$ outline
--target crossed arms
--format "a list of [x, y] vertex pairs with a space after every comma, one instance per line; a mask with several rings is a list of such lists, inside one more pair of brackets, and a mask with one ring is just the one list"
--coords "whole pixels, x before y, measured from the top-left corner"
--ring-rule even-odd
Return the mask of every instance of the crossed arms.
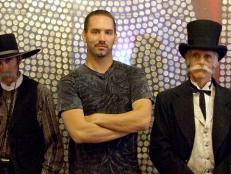
[[132, 106], [132, 110], [128, 112], [119, 114], [113, 114], [95, 113], [91, 115], [85, 116], [82, 109], [74, 109], [65, 111], [61, 114], [64, 124], [72, 139], [77, 143], [97, 143], [104, 142], [116, 139], [138, 131], [145, 130], [149, 127], [151, 118], [152, 110], [152, 104], [150, 99], [140, 99], [133, 102]]

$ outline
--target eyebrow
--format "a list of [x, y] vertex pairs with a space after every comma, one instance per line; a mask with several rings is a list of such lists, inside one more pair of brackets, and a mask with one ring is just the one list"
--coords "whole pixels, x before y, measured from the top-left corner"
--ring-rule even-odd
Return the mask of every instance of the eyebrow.
[[[111, 28], [91, 28], [90, 30], [99, 30], [99, 31], [102, 31], [103, 30], [103, 31], [114, 31], [114, 29], [111, 29]], [[88, 29], [89, 30], [89, 29]]]

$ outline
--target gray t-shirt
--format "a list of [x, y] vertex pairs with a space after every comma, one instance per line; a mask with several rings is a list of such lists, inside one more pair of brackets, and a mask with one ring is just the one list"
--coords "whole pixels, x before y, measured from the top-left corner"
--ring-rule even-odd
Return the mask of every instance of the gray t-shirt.
[[[89, 115], [95, 113], [107, 113], [114, 114], [127, 112], [132, 110], [132, 103], [138, 99], [147, 98], [152, 98], [144, 73], [141, 69], [134, 67], [115, 61], [114, 60], [112, 66], [103, 74], [94, 71], [90, 69], [85, 65], [83, 65], [68, 75], [62, 78], [59, 84], [59, 90], [58, 94], [59, 98], [58, 102], [59, 113], [72, 109], [83, 109], [85, 115]], [[69, 166], [71, 174], [134, 174], [139, 173], [139, 169], [137, 159], [137, 132], [115, 140], [102, 143], [92, 144], [91, 143], [75, 144], [71, 139], [69, 150]]]

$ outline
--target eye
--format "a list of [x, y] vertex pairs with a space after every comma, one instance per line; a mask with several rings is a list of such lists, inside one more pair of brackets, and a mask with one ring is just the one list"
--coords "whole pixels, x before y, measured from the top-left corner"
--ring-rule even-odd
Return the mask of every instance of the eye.
[[7, 58], [9, 59], [5, 59], [5, 63], [8, 63], [12, 61], [14, 59], [12, 58]]
[[104, 32], [108, 35], [112, 35], [113, 34], [113, 30], [107, 30]]
[[197, 59], [201, 56], [197, 53], [193, 53], [192, 56], [193, 58]]
[[9, 63], [14, 59], [12, 58], [6, 58], [8, 59], [4, 59], [0, 61], [0, 66], [1, 64], [2, 66], [4, 61], [7, 65]]
[[209, 54], [205, 54], [207, 55], [204, 55], [204, 58], [207, 60], [211, 59], [212, 57], [213, 56]]
[[98, 34], [99, 32], [99, 30], [95, 29], [91, 30], [91, 33], [94, 34]]

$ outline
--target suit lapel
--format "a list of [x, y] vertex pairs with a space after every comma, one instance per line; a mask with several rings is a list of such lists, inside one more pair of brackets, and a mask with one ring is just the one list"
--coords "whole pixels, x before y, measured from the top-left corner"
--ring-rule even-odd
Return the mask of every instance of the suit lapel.
[[[173, 111], [175, 114], [177, 122], [183, 134], [187, 140], [190, 147], [191, 148], [193, 147], [195, 132], [194, 110], [193, 107], [193, 97], [192, 92], [190, 86], [190, 81], [187, 81], [180, 86], [176, 88], [175, 87], [174, 93], [179, 97], [176, 97], [176, 101], [173, 104]], [[231, 120], [231, 98], [230, 93], [228, 90], [221, 87], [216, 84], [215, 85], [215, 91], [216, 89], [215, 96], [213, 116], [213, 142], [214, 154], [215, 154], [224, 141], [226, 137], [230, 130]]]
[[216, 92], [215, 93], [214, 109], [213, 120], [213, 144], [214, 152], [216, 153], [219, 147], [222, 143], [230, 130], [231, 118], [231, 99], [228, 91], [217, 85], [215, 85]]
[[189, 81], [187, 81], [177, 88], [176, 88], [175, 92], [178, 97], [176, 97], [176, 100], [173, 105], [174, 113], [175, 111], [177, 121], [181, 130], [183, 134], [187, 140], [191, 149], [193, 146], [195, 131], [194, 115], [193, 104], [193, 97]]

